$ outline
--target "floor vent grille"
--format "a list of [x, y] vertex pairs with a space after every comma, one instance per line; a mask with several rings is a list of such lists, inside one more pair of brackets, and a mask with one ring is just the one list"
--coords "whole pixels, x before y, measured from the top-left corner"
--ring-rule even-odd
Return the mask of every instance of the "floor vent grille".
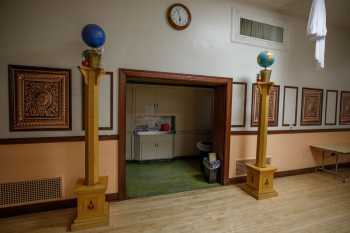
[[17, 182], [5, 183], [0, 184], [0, 207], [4, 207], [25, 204], [50, 200], [56, 200], [62, 198], [62, 181], [61, 177], [57, 177], [53, 178], [50, 178], [31, 180]]
[[[241, 176], [246, 175], [246, 168], [245, 164], [255, 164], [256, 160], [257, 159], [249, 159], [245, 160], [236, 160], [236, 176]], [[271, 164], [271, 158], [269, 158], [271, 157], [267, 158], [267, 164]]]

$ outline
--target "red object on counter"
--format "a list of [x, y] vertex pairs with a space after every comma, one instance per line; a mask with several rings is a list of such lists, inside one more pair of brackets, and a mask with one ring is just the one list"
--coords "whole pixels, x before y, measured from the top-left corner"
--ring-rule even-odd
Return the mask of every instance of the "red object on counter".
[[165, 124], [161, 124], [160, 130], [163, 131], [170, 131], [170, 125], [167, 123], [163, 123]]

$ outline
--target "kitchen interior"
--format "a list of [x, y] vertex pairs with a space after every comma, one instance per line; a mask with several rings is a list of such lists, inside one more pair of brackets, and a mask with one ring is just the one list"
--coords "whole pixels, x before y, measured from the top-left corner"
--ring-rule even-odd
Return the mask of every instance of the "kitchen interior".
[[[149, 83], [131, 79], [126, 86], [126, 190], [128, 198], [133, 198], [158, 195], [211, 187], [219, 185], [216, 181], [218, 170], [207, 170], [203, 165], [203, 158], [208, 157], [208, 153], [212, 151], [212, 130], [214, 115], [214, 95], [215, 91], [213, 88], [203, 87], [168, 85], [163, 83]], [[211, 160], [216, 160], [215, 153], [210, 153]]]

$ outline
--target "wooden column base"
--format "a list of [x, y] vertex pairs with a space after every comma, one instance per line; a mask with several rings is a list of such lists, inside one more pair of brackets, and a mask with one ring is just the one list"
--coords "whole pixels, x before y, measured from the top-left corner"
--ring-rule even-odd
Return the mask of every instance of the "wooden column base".
[[109, 205], [105, 198], [105, 194], [107, 187], [108, 177], [104, 176], [99, 178], [99, 182], [94, 185], [84, 185], [84, 179], [80, 179], [77, 184], [75, 190], [77, 197], [78, 202], [77, 205], [77, 217], [73, 222], [71, 226], [71, 231], [75, 231], [84, 229], [97, 227], [99, 226], [108, 225], [109, 219]]
[[278, 193], [274, 190], [273, 183], [274, 172], [278, 169], [268, 166], [264, 168], [257, 167], [253, 165], [246, 164], [247, 170], [247, 181], [242, 188], [244, 191], [258, 200], [265, 199], [273, 197], [278, 196]]

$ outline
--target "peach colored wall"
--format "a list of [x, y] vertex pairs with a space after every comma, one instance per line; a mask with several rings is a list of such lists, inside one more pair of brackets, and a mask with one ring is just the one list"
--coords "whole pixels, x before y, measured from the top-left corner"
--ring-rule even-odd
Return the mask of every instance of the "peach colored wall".
[[[286, 134], [274, 134], [268, 136], [268, 156], [272, 156], [272, 164], [277, 167], [278, 171], [282, 171], [298, 169], [317, 166], [320, 158], [320, 154], [314, 151], [312, 152], [309, 146], [313, 144], [335, 144], [350, 143], [350, 132], [325, 132], [321, 133], [308, 133]], [[233, 178], [236, 174], [236, 160], [255, 158], [256, 148], [256, 135], [231, 135], [230, 171], [229, 176]]]
[[[0, 145], [1, 162], [0, 167], [0, 183], [26, 180], [30, 179], [56, 177], [63, 177], [63, 198], [70, 198], [74, 196], [73, 189], [77, 179], [84, 176], [84, 142], [60, 142], [56, 143], [28, 144], [6, 145]], [[117, 140], [111, 140], [109, 141], [100, 141], [100, 148], [101, 157], [100, 170], [100, 174], [109, 176], [107, 193], [117, 192], [117, 155]]]

